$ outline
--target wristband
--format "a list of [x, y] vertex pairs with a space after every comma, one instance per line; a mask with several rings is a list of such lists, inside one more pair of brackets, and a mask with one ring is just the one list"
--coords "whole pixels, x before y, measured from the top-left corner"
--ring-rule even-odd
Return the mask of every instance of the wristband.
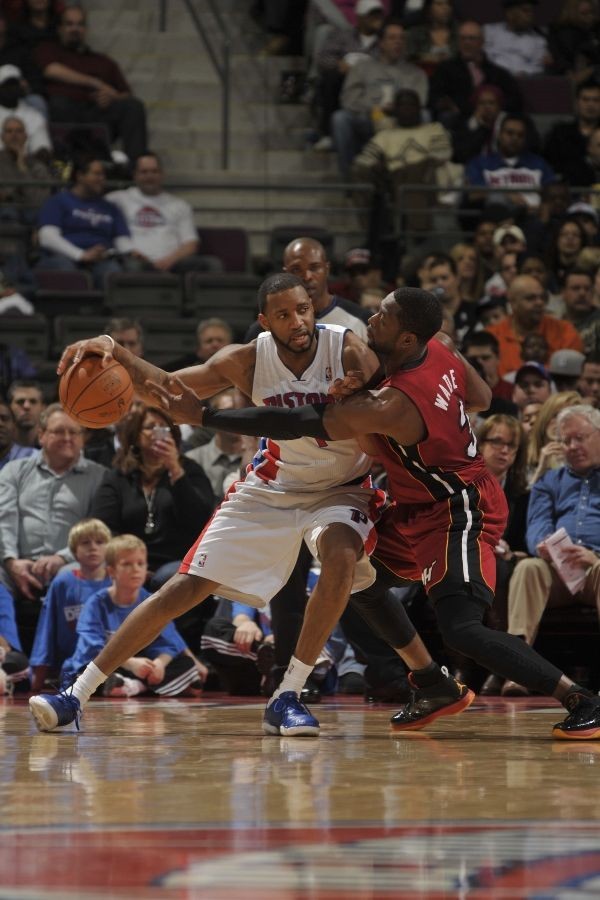
[[109, 352], [113, 353], [115, 349], [115, 342], [112, 336], [108, 334], [104, 334], [100, 337], [105, 337], [109, 339], [111, 343], [111, 351]]

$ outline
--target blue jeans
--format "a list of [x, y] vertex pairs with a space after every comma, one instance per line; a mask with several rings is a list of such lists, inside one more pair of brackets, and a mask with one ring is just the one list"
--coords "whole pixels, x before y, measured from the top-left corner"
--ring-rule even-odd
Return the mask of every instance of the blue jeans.
[[339, 108], [333, 114], [331, 121], [331, 132], [334, 144], [338, 154], [338, 161], [341, 174], [344, 179], [349, 178], [351, 165], [355, 157], [360, 151], [364, 145], [374, 134], [373, 124], [369, 116], [353, 113]]

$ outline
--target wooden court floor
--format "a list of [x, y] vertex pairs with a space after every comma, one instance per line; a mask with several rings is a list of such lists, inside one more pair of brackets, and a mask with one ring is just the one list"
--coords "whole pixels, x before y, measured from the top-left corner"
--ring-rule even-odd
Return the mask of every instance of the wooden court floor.
[[320, 738], [271, 738], [261, 734], [262, 701], [237, 702], [210, 694], [199, 700], [98, 700], [88, 706], [80, 732], [37, 734], [24, 700], [0, 700], [0, 899], [84, 900], [134, 898], [172, 898], [178, 900], [361, 900], [433, 898], [574, 900], [600, 898], [600, 742], [556, 742], [550, 736], [551, 725], [563, 716], [554, 700], [480, 700], [459, 717], [437, 721], [425, 732], [400, 735], [389, 732], [388, 720], [395, 707], [366, 705], [361, 699], [334, 700], [313, 708], [323, 725]]

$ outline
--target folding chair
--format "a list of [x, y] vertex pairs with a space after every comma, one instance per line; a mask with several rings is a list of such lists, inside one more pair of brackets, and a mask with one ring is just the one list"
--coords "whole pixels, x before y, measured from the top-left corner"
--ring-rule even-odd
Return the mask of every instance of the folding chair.
[[106, 306], [112, 315], [138, 317], [174, 317], [182, 314], [183, 294], [181, 278], [175, 274], [165, 273], [145, 272], [141, 273], [111, 273], [106, 278]]

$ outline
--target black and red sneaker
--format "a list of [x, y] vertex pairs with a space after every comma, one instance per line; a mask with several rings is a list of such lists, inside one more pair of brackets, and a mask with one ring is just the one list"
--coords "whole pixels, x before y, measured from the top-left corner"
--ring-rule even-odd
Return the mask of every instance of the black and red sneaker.
[[553, 737], [560, 740], [600, 740], [600, 698], [590, 693], [581, 691], [573, 691], [564, 699], [568, 709], [568, 714], [564, 720], [554, 725], [552, 732]]
[[433, 685], [421, 689], [415, 685], [414, 680], [409, 673], [409, 679], [414, 688], [411, 700], [396, 714], [390, 719], [393, 731], [420, 730], [439, 717], [457, 714], [469, 707], [475, 698], [475, 693], [452, 677], [446, 668], [442, 667], [441, 671], [444, 677]]

